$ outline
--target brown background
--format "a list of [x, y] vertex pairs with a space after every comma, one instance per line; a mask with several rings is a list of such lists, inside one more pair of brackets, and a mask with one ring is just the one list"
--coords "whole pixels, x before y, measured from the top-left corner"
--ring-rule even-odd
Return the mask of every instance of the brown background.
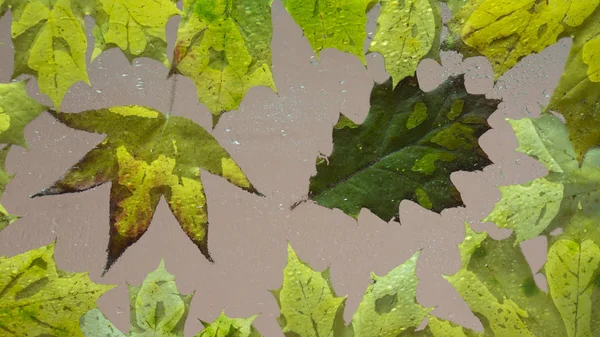
[[[357, 222], [341, 212], [306, 202], [291, 212], [289, 206], [307, 195], [309, 177], [315, 173], [314, 163], [318, 153], [330, 154], [332, 127], [341, 111], [359, 124], [367, 115], [372, 84], [387, 79], [381, 55], [369, 55], [366, 69], [356, 57], [330, 49], [322, 52], [318, 62], [302, 32], [277, 0], [273, 5], [273, 71], [279, 94], [263, 87], [250, 89], [239, 110], [225, 114], [212, 134], [231, 154], [265, 198], [246, 193], [221, 178], [202, 172], [209, 205], [210, 236], [209, 245], [216, 264], [210, 264], [187, 238], [162, 199], [148, 232], [120, 258], [103, 279], [100, 275], [105, 262], [108, 239], [108, 204], [109, 183], [84, 193], [29, 199], [30, 195], [49, 185], [101, 140], [104, 136], [71, 130], [44, 113], [24, 130], [31, 149], [14, 148], [8, 156], [7, 170], [16, 174], [1, 201], [8, 211], [25, 216], [0, 233], [0, 255], [15, 255], [57, 240], [56, 257], [59, 268], [69, 271], [89, 271], [92, 281], [120, 285], [99, 299], [99, 307], [121, 331], [128, 331], [129, 307], [126, 283], [137, 285], [165, 258], [167, 270], [175, 275], [181, 293], [196, 291], [185, 330], [186, 336], [192, 336], [202, 328], [197, 318], [211, 322], [224, 310], [231, 318], [260, 314], [254, 324], [265, 337], [283, 336], [275, 319], [279, 314], [277, 304], [268, 290], [279, 288], [286, 259], [286, 244], [289, 240], [300, 257], [318, 271], [330, 265], [332, 282], [339, 296], [348, 295], [345, 317], [349, 321], [368, 284], [370, 271], [382, 276], [408, 258], [418, 249], [423, 249], [416, 273], [420, 280], [417, 299], [423, 306], [436, 306], [433, 314], [479, 330], [482, 325], [441, 275], [454, 273], [459, 267], [459, 255], [456, 245], [464, 239], [464, 221], [470, 221], [476, 230], [489, 229], [496, 238], [505, 237], [509, 231], [495, 229], [495, 225], [479, 223], [500, 197], [497, 186], [524, 182], [547, 173], [540, 163], [514, 150], [518, 144], [505, 118], [536, 117], [540, 111], [538, 104], [546, 104], [561, 74], [571, 42], [563, 39], [538, 55], [528, 56], [493, 85], [491, 65], [483, 58], [462, 59], [457, 53], [442, 53], [442, 65], [433, 60], [424, 60], [416, 73], [424, 91], [432, 90], [451, 74], [465, 72], [468, 91], [505, 100], [489, 120], [493, 129], [482, 136], [479, 142], [494, 163], [480, 172], [457, 172], [451, 176], [462, 195], [467, 208], [447, 209], [441, 215], [426, 211], [413, 202], [403, 201], [400, 206], [402, 224], [384, 222], [364, 208]], [[78, 82], [65, 97], [63, 111], [74, 112], [116, 105], [139, 104], [167, 111], [171, 86], [165, 66], [153, 60], [139, 59], [130, 64], [120, 51], [112, 49], [88, 65], [92, 87]], [[194, 85], [188, 78], [178, 78], [173, 114], [185, 116], [210, 130], [211, 118], [207, 109], [198, 103]], [[10, 32], [11, 13], [0, 20], [0, 81], [10, 81], [13, 54]], [[536, 273], [544, 262], [546, 240], [540, 237], [522, 245]], [[168, 22], [169, 56], [172, 52], [179, 16]], [[369, 14], [368, 32], [374, 32], [378, 7]], [[35, 80], [30, 81], [31, 94], [37, 95], [37, 85]], [[47, 97], [37, 96], [40, 101], [49, 104]], [[89, 32], [94, 21], [86, 18]], [[544, 287], [542, 275], [535, 278]], [[89, 33], [90, 56], [93, 38]]]

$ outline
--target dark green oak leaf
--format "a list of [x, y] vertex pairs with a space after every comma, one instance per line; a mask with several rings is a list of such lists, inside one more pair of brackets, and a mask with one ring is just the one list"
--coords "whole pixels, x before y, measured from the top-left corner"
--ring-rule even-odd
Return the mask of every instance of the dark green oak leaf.
[[398, 206], [403, 199], [411, 200], [432, 211], [439, 212], [444, 209], [463, 205], [461, 197], [450, 178], [451, 172], [479, 170], [492, 163], [478, 144], [478, 138], [490, 128], [486, 119], [496, 110], [500, 100], [486, 99], [484, 95], [473, 95], [466, 93], [463, 75], [450, 78], [436, 89], [430, 92], [423, 92], [414, 77], [407, 77], [393, 89], [391, 80], [374, 86], [371, 95], [371, 108], [365, 121], [359, 125], [347, 122], [345, 117], [340, 118], [342, 122], [333, 129], [333, 151], [327, 160], [318, 160], [317, 165], [317, 174], [310, 179], [309, 198], [328, 208], [338, 208], [356, 219], [363, 206], [387, 222], [398, 215]]
[[51, 112], [60, 122], [72, 128], [85, 131], [106, 134], [106, 138], [86, 155], [51, 186], [34, 195], [40, 196], [84, 191], [111, 181], [110, 202], [110, 238], [106, 271], [127, 248], [138, 240], [148, 229], [160, 197], [164, 196], [171, 210], [185, 232], [208, 260], [213, 261], [208, 250], [208, 219], [206, 198], [200, 177], [200, 169], [223, 177], [235, 185], [247, 191], [259, 194], [227, 152], [205, 129], [185, 118], [165, 115], [150, 108], [139, 106], [121, 106], [70, 114]]
[[0, 256], [0, 337], [11, 337], [47, 336], [56, 337], [83, 337], [78, 320], [87, 311], [96, 307], [96, 301], [104, 293], [114, 287], [113, 285], [103, 285], [92, 282], [86, 272], [76, 273], [66, 272], [58, 269], [54, 260], [54, 243], [11, 257]]

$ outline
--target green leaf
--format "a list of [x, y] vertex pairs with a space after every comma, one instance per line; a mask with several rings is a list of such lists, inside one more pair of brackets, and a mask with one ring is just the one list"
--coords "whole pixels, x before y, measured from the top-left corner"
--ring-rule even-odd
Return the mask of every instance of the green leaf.
[[24, 128], [33, 120], [46, 110], [47, 108], [28, 96], [26, 89], [27, 81], [21, 81], [4, 84], [0, 84], [0, 143], [18, 145], [27, 148], [27, 143], [24, 137]]
[[181, 13], [172, 0], [155, 0], [151, 1], [141, 0], [97, 0], [94, 16], [96, 23], [93, 32], [95, 45], [91, 60], [95, 59], [105, 50], [115, 47], [120, 48], [131, 62], [134, 58], [143, 57], [153, 58], [169, 67], [169, 63], [166, 53], [167, 44], [165, 30], [167, 22], [171, 17]]
[[426, 57], [433, 57], [438, 58], [440, 37], [442, 26], [441, 11], [438, 3], [434, 0], [381, 0], [381, 12], [377, 21], [377, 30], [371, 43], [369, 51], [378, 52], [384, 57], [386, 69], [392, 78], [394, 87], [404, 78], [408, 76], [414, 76], [419, 62]]
[[335, 48], [343, 52], [347, 52], [357, 56], [366, 66], [366, 60], [363, 49], [363, 45], [366, 35], [367, 11], [378, 1], [370, 0], [321, 0], [315, 1], [293, 0], [282, 0], [283, 5], [303, 31], [318, 59], [321, 51], [328, 48]]
[[[7, 184], [13, 179], [14, 175], [7, 172], [5, 168], [5, 164], [6, 158], [12, 145], [8, 145], [0, 150], [0, 196], [3, 195]], [[1, 231], [20, 217], [8, 213], [6, 209], [0, 204], [0, 231]]]
[[223, 178], [247, 191], [259, 194], [230, 156], [206, 130], [189, 120], [181, 117], [167, 116], [150, 108], [139, 106], [121, 106], [70, 114], [50, 112], [62, 123], [72, 128], [85, 131], [106, 134], [106, 138], [86, 155], [51, 186], [33, 196], [40, 196], [84, 191], [111, 181], [110, 204], [110, 238], [106, 271], [126, 249], [143, 235], [150, 224], [160, 197], [164, 196], [170, 208], [184, 231], [206, 258], [212, 261], [208, 249], [208, 219], [206, 198], [200, 176], [200, 168]]
[[79, 326], [79, 318], [87, 311], [96, 306], [97, 299], [105, 292], [115, 286], [109, 285], [99, 285], [92, 282], [86, 273], [68, 273], [57, 269], [54, 259], [54, 243], [8, 258], [0, 256], [0, 324], [0, 331], [5, 336], [37, 336], [76, 337], [83, 336]]
[[[528, 0], [471, 0], [456, 13], [454, 23], [461, 23], [451, 28], [451, 32], [460, 36], [465, 45], [488, 58], [492, 65], [496, 80], [522, 58], [532, 53], [539, 53], [548, 46], [556, 42], [562, 33], [580, 25], [593, 13], [599, 2], [598, 0], [552, 0], [548, 1]], [[461, 53], [473, 56], [471, 52], [463, 50], [458, 46]]]
[[11, 1], [12, 23], [12, 36], [14, 47], [15, 60], [12, 79], [24, 74], [30, 74], [37, 78], [41, 93], [49, 96], [55, 107], [59, 109], [63, 98], [70, 87], [77, 82], [82, 81], [90, 85], [85, 56], [87, 44], [87, 40], [83, 18], [86, 12], [81, 6], [86, 2], [66, 0], [53, 0], [49, 1], [33, 0], [31, 1]]
[[574, 31], [573, 44], [565, 66], [563, 74], [551, 98], [550, 103], [547, 109], [561, 113], [565, 118], [570, 138], [578, 158], [580, 161], [590, 148], [600, 145], [600, 111], [598, 107], [600, 103], [600, 89], [599, 64], [596, 59], [600, 51], [600, 23], [600, 10], [596, 10], [593, 15]]
[[486, 120], [496, 109], [500, 101], [486, 98], [482, 95], [472, 95], [467, 93], [464, 87], [463, 75], [449, 79], [438, 88], [430, 92], [421, 91], [415, 78], [407, 77], [394, 90], [390, 80], [382, 84], [375, 84], [371, 94], [371, 108], [364, 122], [356, 128], [333, 128], [334, 149], [327, 161], [317, 163], [317, 174], [311, 178], [309, 192], [310, 199], [327, 208], [338, 208], [356, 219], [362, 207], [367, 208], [385, 221], [398, 216], [398, 207], [402, 199], [412, 200], [437, 213], [446, 208], [463, 205], [460, 195], [450, 180], [450, 173], [458, 171], [472, 171], [480, 169], [491, 163], [478, 144], [478, 138], [490, 128]]
[[330, 282], [329, 273], [329, 268], [322, 272], [317, 272], [298, 258], [292, 247], [288, 243], [288, 262], [283, 272], [283, 283], [281, 288], [272, 292], [276, 299], [281, 312], [278, 321], [286, 337], [300, 336], [305, 337], [329, 337], [338, 336], [344, 329], [343, 313], [346, 297], [337, 297]]
[[549, 172], [547, 176], [539, 178], [525, 184], [499, 187], [502, 197], [493, 210], [483, 221], [493, 221], [500, 227], [513, 229], [516, 234], [515, 244], [532, 238], [540, 234], [548, 234], [557, 227], [569, 222], [575, 210], [580, 209], [585, 216], [600, 221], [600, 205], [598, 201], [600, 197], [600, 149], [589, 150], [581, 166], [569, 140], [567, 127], [558, 118], [546, 112], [540, 118], [526, 118], [509, 121], [515, 132], [520, 145], [516, 149], [537, 159], [548, 168]]
[[203, 331], [195, 336], [198, 337], [261, 337], [260, 333], [255, 329], [252, 323], [257, 316], [253, 316], [246, 318], [229, 318], [223, 313], [212, 323], [202, 322], [205, 327]]
[[416, 290], [418, 282], [416, 275], [416, 265], [419, 253], [415, 253], [411, 258], [382, 277], [371, 274], [371, 283], [367, 289], [359, 306], [352, 319], [351, 326], [354, 337], [369, 337], [373, 336], [388, 337], [397, 337], [404, 331], [411, 328], [417, 328], [432, 309], [425, 308], [416, 302]]
[[467, 328], [461, 326], [449, 321], [438, 318], [434, 316], [428, 315], [428, 323], [424, 330], [417, 331], [407, 336], [416, 337], [483, 337], [485, 333], [479, 333]]
[[[175, 277], [166, 271], [163, 260], [156, 270], [148, 274], [141, 286], [129, 286], [130, 308], [130, 330], [128, 336], [133, 337], [184, 337], [183, 331], [193, 294], [187, 295], [180, 294], [175, 283]], [[86, 337], [93, 337], [104, 336], [111, 337], [124, 336], [98, 311], [98, 310], [87, 312], [80, 322], [82, 331]]]
[[242, 1], [238, 0], [185, 0], [182, 20], [179, 26], [172, 71], [189, 77], [196, 84], [199, 101], [205, 104], [215, 117], [215, 123], [223, 112], [237, 109], [247, 91], [254, 86], [266, 86], [276, 90], [271, 71], [271, 52], [270, 47], [272, 34], [271, 13], [271, 0]]
[[565, 327], [550, 295], [539, 289], [535, 282], [530, 267], [520, 249], [515, 243], [514, 235], [504, 240], [493, 240], [484, 233], [486, 237], [482, 239], [481, 234], [475, 234], [467, 225], [465, 241], [459, 246], [463, 260], [462, 268], [454, 275], [444, 277], [450, 282], [477, 317], [479, 317], [484, 327], [484, 335], [509, 337], [540, 336], [567, 336]]
[[590, 314], [592, 310], [592, 294], [597, 287], [593, 285], [595, 273], [600, 263], [600, 247], [592, 240], [588, 239], [580, 242], [569, 240], [560, 240], [554, 243], [548, 253], [548, 258], [545, 268], [549, 290], [566, 327], [568, 337], [593, 336], [594, 332], [591, 327]]

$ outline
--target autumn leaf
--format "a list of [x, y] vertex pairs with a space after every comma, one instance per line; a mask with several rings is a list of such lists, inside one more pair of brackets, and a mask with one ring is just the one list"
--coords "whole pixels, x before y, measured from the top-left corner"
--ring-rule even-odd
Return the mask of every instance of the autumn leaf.
[[90, 10], [84, 6], [88, 3], [83, 1], [60, 0], [44, 1], [40, 0], [24, 1], [13, 1], [10, 7], [12, 15], [12, 36], [14, 47], [14, 67], [12, 79], [26, 73], [36, 77], [41, 92], [49, 96], [56, 108], [60, 108], [63, 97], [71, 86], [76, 83], [82, 81], [90, 85], [85, 57], [87, 41], [83, 17]]
[[[544, 1], [532, 0], [471, 0], [455, 12], [452, 22], [449, 26], [451, 34], [459, 37], [465, 45], [474, 51], [465, 50], [460, 44], [456, 46], [459, 51], [468, 56], [474, 56], [473, 51], [488, 58], [492, 65], [496, 80], [522, 58], [532, 53], [538, 53], [550, 45], [555, 43], [563, 34], [580, 25], [595, 11], [599, 1], [595, 0]], [[450, 1], [455, 10], [458, 6]]]
[[[595, 275], [600, 257], [600, 248], [591, 240], [587, 240], [580, 244], [569, 240], [561, 240], [553, 244], [550, 248], [544, 271], [548, 279], [549, 293], [544, 292], [536, 285], [530, 268], [519, 246], [515, 245], [515, 234], [504, 240], [493, 240], [485, 233], [476, 233], [467, 226], [467, 234], [464, 242], [459, 247], [462, 258], [462, 267], [456, 274], [446, 277], [477, 316], [481, 319], [486, 335], [503, 336], [592, 336], [590, 327], [598, 322], [592, 322], [592, 310], [597, 311], [599, 307], [591, 302], [593, 296], [599, 296], [598, 287], [592, 283], [592, 276]], [[575, 259], [581, 262], [574, 263]]]
[[333, 131], [334, 150], [327, 160], [318, 160], [316, 175], [311, 178], [308, 197], [326, 208], [338, 208], [356, 219], [362, 207], [367, 208], [385, 221], [398, 216], [398, 206], [403, 199], [412, 200], [437, 213], [446, 208], [463, 205], [460, 195], [450, 180], [450, 173], [458, 171], [472, 171], [480, 169], [491, 163], [478, 144], [478, 138], [490, 128], [486, 120], [496, 109], [500, 100], [486, 99], [484, 95], [472, 95], [467, 93], [464, 87], [464, 76], [450, 78], [435, 90], [426, 93], [420, 90], [416, 78], [406, 77], [394, 90], [390, 80], [382, 84], [375, 84], [371, 94], [371, 107], [368, 115], [361, 125], [349, 124], [343, 116]]
[[387, 72], [392, 78], [394, 87], [404, 78], [408, 76], [414, 76], [418, 65], [421, 60], [428, 57], [433, 58], [439, 58], [439, 45], [442, 26], [441, 12], [438, 2], [434, 0], [409, 0], [405, 1], [391, 0], [380, 0], [381, 6], [381, 12], [377, 21], [377, 30], [371, 43], [369, 51], [380, 53], [384, 58]]
[[172, 71], [191, 78], [196, 85], [199, 101], [206, 105], [214, 117], [214, 125], [223, 112], [237, 109], [247, 91], [254, 86], [266, 86], [276, 91], [271, 70], [271, 52], [270, 47], [272, 34], [271, 11], [272, 0], [238, 1], [185, 0], [183, 17], [179, 26]]
[[0, 256], [0, 324], [0, 332], [2, 336], [37, 336], [76, 337], [83, 336], [79, 327], [79, 319], [87, 311], [96, 306], [97, 299], [105, 292], [115, 286], [109, 285], [101, 285], [93, 283], [86, 273], [68, 273], [57, 269], [54, 259], [54, 243], [8, 258]]
[[72, 167], [53, 185], [34, 195], [40, 196], [84, 191], [111, 181], [110, 202], [110, 238], [106, 271], [127, 248], [138, 240], [148, 229], [160, 197], [164, 196], [170, 208], [184, 231], [206, 258], [212, 261], [208, 248], [208, 219], [206, 198], [200, 176], [201, 168], [224, 178], [233, 184], [247, 191], [259, 194], [227, 152], [206, 130], [189, 120], [181, 117], [167, 116], [150, 108], [139, 106], [122, 106], [71, 114], [51, 112], [61, 123], [78, 130], [106, 134], [106, 138]]
[[130, 329], [129, 334], [125, 335], [115, 328], [109, 320], [97, 309], [90, 310], [80, 320], [81, 329], [85, 337], [120, 337], [129, 336], [133, 337], [156, 336], [183, 337], [184, 325], [188, 315], [193, 294], [185, 295], [180, 294], [175, 283], [175, 277], [166, 271], [163, 260], [157, 269], [148, 274], [140, 286], [129, 286], [130, 308]]
[[342, 52], [347, 52], [357, 56], [366, 66], [366, 60], [363, 49], [364, 41], [366, 37], [366, 28], [367, 18], [366, 13], [379, 1], [375, 0], [326, 0], [314, 1], [292, 0], [281, 0], [284, 6], [291, 16], [300, 27], [318, 58], [322, 50], [329, 48], [334, 48]]
[[95, 43], [94, 51], [92, 55], [92, 61], [98, 57], [101, 53], [110, 48], [117, 47], [121, 49], [130, 62], [135, 58], [146, 57], [154, 59], [169, 67], [169, 63], [166, 53], [167, 42], [165, 30], [167, 22], [171, 17], [181, 13], [172, 0], [155, 0], [151, 1], [139, 0], [97, 0], [94, 16], [96, 23], [93, 32]]
[[569, 140], [567, 127], [558, 118], [546, 112], [540, 118], [525, 118], [518, 120], [508, 120], [515, 131], [519, 144], [517, 150], [535, 158], [545, 165], [549, 172], [545, 177], [535, 179], [525, 184], [500, 187], [502, 197], [493, 210], [483, 221], [495, 222], [499, 227], [513, 229], [516, 233], [516, 243], [530, 239], [540, 234], [548, 234], [562, 224], [568, 223], [575, 210], [580, 209], [584, 215], [600, 221], [600, 209], [598, 201], [600, 194], [600, 149], [592, 149], [586, 155], [582, 164], [578, 162], [576, 154]]
[[209, 323], [202, 321], [204, 328], [196, 337], [261, 337], [261, 335], [254, 327], [252, 323], [257, 316], [253, 316], [246, 318], [229, 318], [223, 312], [213, 323]]
[[[8, 145], [0, 150], [0, 196], [3, 195], [7, 184], [13, 179], [14, 175], [7, 172], [5, 168], [5, 164], [6, 158], [11, 147], [11, 145]], [[8, 213], [6, 209], [0, 204], [0, 231], [1, 231], [20, 217]]]
[[563, 74], [551, 98], [550, 103], [547, 109], [561, 113], [565, 118], [571, 140], [578, 159], [581, 160], [588, 150], [595, 146], [600, 145], [600, 111], [598, 107], [600, 103], [600, 64], [597, 60], [600, 52], [600, 10], [596, 10], [587, 20], [575, 30], [572, 47], [565, 66]]

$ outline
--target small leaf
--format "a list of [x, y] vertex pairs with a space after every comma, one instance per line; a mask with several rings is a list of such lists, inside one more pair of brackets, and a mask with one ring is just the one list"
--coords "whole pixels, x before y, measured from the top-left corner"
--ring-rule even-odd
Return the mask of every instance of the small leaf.
[[83, 336], [79, 326], [79, 319], [87, 311], [96, 307], [96, 301], [105, 292], [114, 287], [110, 285], [99, 285], [92, 282], [86, 273], [67, 273], [56, 268], [54, 257], [54, 243], [10, 258], [0, 257], [0, 314], [0, 331], [4, 332], [3, 336], [71, 336], [76, 337]]
[[288, 262], [283, 273], [284, 277], [282, 287], [278, 290], [272, 292], [276, 299], [280, 308], [281, 314], [278, 320], [284, 334], [288, 337], [300, 336], [305, 337], [332, 337], [344, 330], [343, 313], [346, 297], [337, 297], [331, 285], [329, 277], [329, 269], [319, 273], [298, 258], [292, 247], [288, 243]]
[[450, 179], [451, 172], [479, 170], [491, 163], [479, 145], [478, 138], [490, 128], [486, 120], [496, 109], [500, 101], [486, 98], [482, 95], [472, 95], [467, 93], [464, 87], [463, 75], [449, 79], [435, 90], [427, 93], [420, 90], [415, 78], [407, 77], [394, 89], [390, 80], [383, 84], [375, 84], [371, 94], [371, 108], [364, 122], [357, 127], [347, 128], [335, 127], [333, 131], [334, 149], [327, 161], [317, 163], [317, 174], [310, 179], [309, 198], [328, 208], [339, 208], [347, 214], [356, 218], [363, 207], [368, 209], [385, 221], [398, 217], [398, 206], [403, 199], [412, 200], [435, 212], [440, 212], [444, 209], [463, 205], [460, 195]]
[[4, 84], [0, 84], [0, 143], [18, 145], [27, 148], [27, 143], [24, 137], [24, 129], [29, 123], [40, 115], [47, 108], [28, 96], [26, 89], [27, 81], [20, 81]]
[[49, 96], [55, 107], [59, 109], [64, 96], [72, 85], [80, 81], [90, 85], [88, 75], [85, 55], [87, 46], [87, 40], [84, 22], [85, 9], [80, 7], [81, 2], [69, 0], [62, 0], [48, 1], [34, 0], [32, 1], [11, 1], [12, 23], [12, 37], [14, 46], [15, 56], [13, 79], [23, 74], [29, 74], [36, 77], [41, 92]]
[[256, 330], [252, 324], [256, 316], [252, 316], [247, 318], [229, 318], [223, 313], [212, 323], [203, 323], [206, 327], [195, 337], [261, 337], [260, 333]]
[[347, 52], [357, 56], [366, 66], [366, 60], [363, 49], [363, 45], [366, 35], [367, 11], [378, 1], [368, 0], [324, 0], [314, 1], [292, 0], [282, 0], [283, 5], [295, 21], [299, 25], [315, 53], [318, 59], [321, 51], [328, 48], [335, 48], [343, 52]]
[[106, 271], [130, 245], [136, 242], [148, 229], [160, 197], [164, 196], [170, 208], [184, 231], [208, 260], [213, 261], [208, 250], [208, 218], [206, 198], [200, 176], [200, 168], [225, 178], [233, 184], [249, 192], [258, 193], [224, 148], [203, 128], [185, 118], [173, 116], [168, 117], [155, 110], [139, 106], [121, 106], [70, 114], [51, 112], [59, 121], [74, 129], [106, 134], [106, 138], [86, 155], [51, 186], [33, 196], [40, 196], [84, 191], [111, 181], [110, 204], [110, 238]]
[[191, 78], [196, 85], [199, 101], [206, 105], [215, 118], [214, 124], [223, 112], [237, 109], [247, 91], [254, 86], [266, 86], [276, 91], [271, 69], [271, 52], [270, 47], [272, 34], [271, 13], [272, 0], [240, 1], [224, 1], [190, 0], [184, 2], [184, 14], [178, 30], [172, 71]]
[[381, 0], [381, 12], [377, 21], [377, 30], [371, 43], [369, 51], [378, 52], [384, 57], [387, 73], [391, 75], [394, 87], [405, 77], [414, 75], [420, 61], [428, 56], [438, 57], [441, 28], [441, 11], [437, 2], [430, 0]]
[[[13, 179], [14, 175], [7, 172], [5, 168], [5, 164], [6, 158], [11, 147], [11, 145], [8, 145], [0, 150], [0, 196], [4, 194], [5, 189], [8, 183]], [[7, 211], [1, 204], [0, 206], [0, 231], [1, 231], [20, 217], [20, 216], [11, 215]]]
[[548, 175], [525, 184], [500, 187], [502, 197], [493, 210], [483, 221], [495, 222], [499, 227], [513, 229], [516, 233], [516, 244], [542, 234], [548, 234], [557, 227], [570, 221], [574, 211], [580, 206], [584, 215], [593, 219], [600, 220], [600, 207], [598, 200], [600, 193], [600, 150], [596, 149], [590, 150], [580, 166], [573, 148], [569, 141], [567, 128], [558, 118], [546, 112], [540, 118], [524, 118], [520, 120], [509, 120], [519, 141], [517, 150], [534, 157], [547, 167], [549, 171]]
[[[166, 271], [162, 260], [157, 269], [149, 273], [140, 286], [129, 286], [130, 308], [130, 330], [127, 336], [134, 337], [184, 337], [183, 331], [193, 294], [183, 295], [178, 291], [174, 276]], [[122, 337], [126, 336], [113, 326], [99, 310], [91, 310], [82, 317], [80, 324], [85, 337]]]
[[135, 58], [142, 57], [153, 58], [169, 67], [169, 63], [166, 53], [167, 44], [165, 30], [168, 20], [173, 16], [181, 13], [172, 0], [155, 0], [151, 1], [139, 0], [97, 0], [96, 10], [94, 14], [96, 25], [93, 30], [95, 45], [91, 60], [96, 59], [101, 53], [110, 48], [117, 47], [121, 49], [130, 62]]
[[367, 289], [359, 306], [352, 319], [351, 325], [354, 337], [368, 337], [372, 336], [391, 337], [399, 336], [404, 331], [411, 328], [417, 328], [432, 308], [425, 308], [416, 302], [416, 290], [418, 282], [416, 275], [416, 262], [420, 253], [416, 253], [407, 261], [393, 270], [383, 277], [379, 277], [374, 274], [371, 275], [371, 283]]

